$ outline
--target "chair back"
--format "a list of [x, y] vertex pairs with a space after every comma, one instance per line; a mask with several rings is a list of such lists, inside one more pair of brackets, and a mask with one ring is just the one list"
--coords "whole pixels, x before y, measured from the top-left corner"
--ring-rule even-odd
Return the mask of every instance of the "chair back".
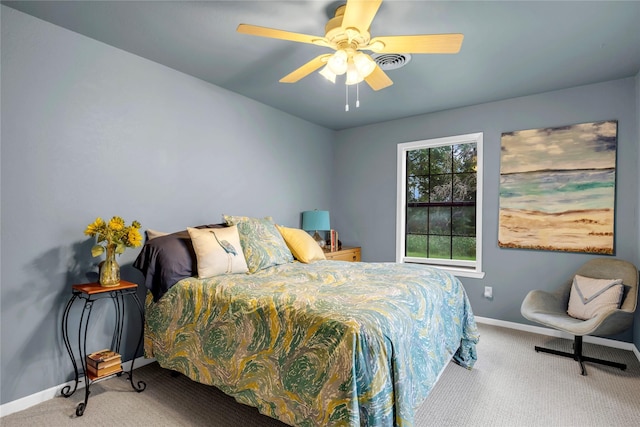
[[597, 258], [588, 261], [577, 270], [576, 274], [587, 277], [599, 279], [621, 279], [624, 285], [625, 291], [620, 309], [629, 312], [634, 312], [637, 306], [638, 290], [638, 270], [635, 265], [627, 261], [613, 258]]

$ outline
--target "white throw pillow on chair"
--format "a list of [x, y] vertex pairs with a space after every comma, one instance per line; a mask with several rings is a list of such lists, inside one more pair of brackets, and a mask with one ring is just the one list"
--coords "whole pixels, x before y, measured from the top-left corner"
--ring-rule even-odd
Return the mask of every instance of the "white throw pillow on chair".
[[569, 301], [568, 312], [569, 316], [584, 320], [588, 320], [594, 317], [601, 312], [605, 312], [619, 308], [621, 303], [624, 289], [621, 279], [596, 279], [578, 275], [575, 275], [571, 289]]

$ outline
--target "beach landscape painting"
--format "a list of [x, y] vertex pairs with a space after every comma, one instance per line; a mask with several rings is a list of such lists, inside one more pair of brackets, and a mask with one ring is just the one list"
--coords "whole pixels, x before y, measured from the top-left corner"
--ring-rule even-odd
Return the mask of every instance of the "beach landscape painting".
[[614, 226], [617, 126], [617, 120], [609, 120], [560, 127], [525, 130], [502, 133], [501, 141], [499, 232], [498, 241], [499, 247], [604, 254], [614, 254]]

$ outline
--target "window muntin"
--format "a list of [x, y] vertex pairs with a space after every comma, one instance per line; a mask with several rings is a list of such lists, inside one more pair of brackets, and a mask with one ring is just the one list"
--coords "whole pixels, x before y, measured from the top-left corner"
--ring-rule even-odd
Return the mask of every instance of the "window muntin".
[[454, 270], [456, 274], [474, 277], [484, 276], [481, 270], [482, 133], [473, 134], [398, 144], [398, 201], [396, 258], [398, 262], [427, 263]]

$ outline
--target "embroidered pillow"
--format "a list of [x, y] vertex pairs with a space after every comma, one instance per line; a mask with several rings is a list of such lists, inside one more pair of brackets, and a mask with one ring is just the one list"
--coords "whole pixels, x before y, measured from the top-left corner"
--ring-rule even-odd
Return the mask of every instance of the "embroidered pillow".
[[619, 308], [622, 299], [623, 291], [622, 279], [597, 279], [575, 275], [571, 289], [568, 310], [568, 314], [572, 317], [584, 320], [588, 320], [596, 316], [597, 314]]
[[206, 278], [224, 274], [231, 274], [246, 273], [248, 270], [246, 261], [242, 249], [237, 226], [223, 228], [207, 229], [187, 228], [196, 256], [197, 273], [199, 278]]
[[230, 225], [237, 225], [238, 230], [242, 247], [246, 260], [249, 272], [254, 273], [262, 269], [277, 265], [289, 263], [293, 261], [293, 256], [280, 233], [277, 229], [271, 217], [261, 218], [256, 218], [237, 216], [223, 215], [224, 220]]
[[275, 225], [283, 237], [287, 245], [296, 259], [303, 263], [307, 263], [319, 260], [325, 260], [326, 258], [322, 249], [314, 239], [305, 230], [284, 227], [279, 225]]

